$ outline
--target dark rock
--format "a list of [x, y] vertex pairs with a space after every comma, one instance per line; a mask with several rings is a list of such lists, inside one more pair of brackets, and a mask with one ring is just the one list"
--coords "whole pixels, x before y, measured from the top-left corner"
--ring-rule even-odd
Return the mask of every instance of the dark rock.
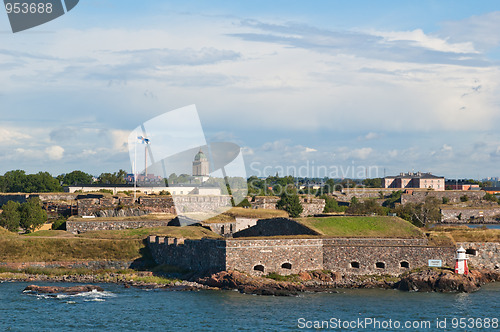
[[236, 271], [223, 271], [207, 277], [198, 279], [197, 282], [211, 287], [215, 287], [221, 289], [237, 289], [242, 293], [249, 294], [266, 295], [283, 296], [296, 295], [300, 292], [306, 290], [306, 289], [303, 285], [286, 282], [280, 282], [267, 278], [250, 276]]
[[97, 291], [105, 291], [101, 287], [93, 285], [71, 286], [72, 287], [49, 286], [45, 286], [29, 285], [23, 290], [26, 292], [30, 292], [44, 294], [55, 294], [59, 293], [68, 294], [72, 295], [86, 292]]
[[483, 283], [484, 277], [479, 271], [474, 271], [467, 276], [463, 275], [459, 275], [449, 270], [423, 270], [425, 271], [415, 272], [404, 277], [396, 284], [395, 288], [405, 291], [409, 291], [430, 292], [434, 291], [441, 292], [473, 292], [479, 290], [481, 284]]

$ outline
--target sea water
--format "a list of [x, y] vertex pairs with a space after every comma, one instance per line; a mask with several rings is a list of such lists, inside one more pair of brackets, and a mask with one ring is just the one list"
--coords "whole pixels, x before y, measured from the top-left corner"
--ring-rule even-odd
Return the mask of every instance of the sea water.
[[[500, 331], [500, 283], [486, 285], [479, 291], [471, 294], [459, 293], [411, 293], [394, 290], [367, 289], [341, 290], [337, 293], [306, 293], [299, 296], [287, 297], [259, 296], [241, 294], [235, 291], [186, 291], [146, 290], [111, 284], [101, 284], [105, 292], [90, 292], [77, 295], [35, 295], [22, 292], [29, 283], [19, 282], [5, 282], [0, 284], [0, 330], [17, 331], [234, 331], [282, 331], [313, 330], [318, 327], [326, 330], [351, 331], [470, 331], [479, 330]], [[61, 284], [57, 286], [70, 286], [75, 284]], [[50, 283], [35, 283], [39, 285], [50, 285]]]

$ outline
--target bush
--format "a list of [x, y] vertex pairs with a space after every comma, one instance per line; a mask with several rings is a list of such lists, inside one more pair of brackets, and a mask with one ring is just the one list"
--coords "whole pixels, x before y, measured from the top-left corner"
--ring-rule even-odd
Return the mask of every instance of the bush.
[[236, 206], [239, 207], [250, 208], [251, 206], [251, 205], [247, 198], [245, 198]]
[[57, 219], [52, 222], [52, 229], [55, 230], [66, 230], [66, 218], [60, 215]]
[[339, 206], [337, 201], [332, 197], [325, 195], [321, 195], [320, 198], [325, 200], [325, 206], [323, 211], [324, 213], [339, 212], [345, 212], [345, 211], [347, 207], [345, 206]]
[[460, 201], [463, 202], [469, 201], [468, 200], [468, 196], [466, 195], [464, 195], [460, 197]]
[[442, 200], [443, 205], [444, 204], [448, 204], [449, 202], [449, 198], [447, 197], [443, 197]]

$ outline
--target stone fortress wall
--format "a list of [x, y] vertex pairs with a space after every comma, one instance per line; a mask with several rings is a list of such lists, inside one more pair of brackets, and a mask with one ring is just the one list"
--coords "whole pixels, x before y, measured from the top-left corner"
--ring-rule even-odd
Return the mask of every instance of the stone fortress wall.
[[[283, 275], [296, 274], [302, 271], [319, 270], [325, 269], [345, 274], [358, 275], [380, 274], [397, 275], [414, 268], [427, 266], [429, 259], [442, 260], [443, 266], [454, 267], [457, 247], [440, 247], [430, 246], [426, 239], [369, 239], [323, 238], [239, 239], [187, 241], [183, 243], [174, 239], [151, 236], [148, 240], [155, 262], [181, 266], [181, 267], [195, 270], [202, 266], [208, 270], [238, 270], [254, 275], [259, 275], [275, 272]], [[460, 243], [469, 253], [471, 264], [476, 267], [500, 268], [500, 243]], [[196, 257], [183, 257], [187, 254]], [[182, 248], [188, 242], [188, 248]]]
[[417, 190], [408, 190], [408, 193], [402, 194], [401, 199], [401, 204], [412, 203], [419, 203], [424, 201], [426, 197], [434, 197], [441, 201], [444, 197], [448, 198], [450, 203], [459, 203], [462, 196], [466, 196], [468, 200], [475, 201], [479, 200], [485, 196], [486, 192], [482, 191], [459, 191], [451, 190], [441, 191], [423, 190], [425, 191]]
[[[306, 197], [300, 197], [300, 202], [303, 208], [303, 211], [300, 216], [305, 217], [317, 214], [321, 214], [325, 206], [325, 200], [308, 196]], [[257, 209], [276, 209], [276, 205], [280, 198], [273, 196], [255, 196], [251, 202], [252, 208]]]
[[496, 223], [500, 222], [495, 218], [500, 217], [500, 206], [498, 207], [486, 207], [478, 208], [480, 207], [466, 208], [442, 208], [441, 211], [442, 218], [441, 221], [443, 223], [456, 223], [460, 224], [473, 223], [480, 223], [478, 224], [487, 223]]

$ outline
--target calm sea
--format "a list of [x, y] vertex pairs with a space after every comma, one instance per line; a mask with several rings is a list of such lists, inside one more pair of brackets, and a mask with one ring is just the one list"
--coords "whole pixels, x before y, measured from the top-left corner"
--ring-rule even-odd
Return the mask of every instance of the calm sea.
[[[338, 293], [305, 294], [297, 297], [272, 297], [245, 295], [232, 291], [210, 291], [188, 292], [157, 290], [126, 289], [122, 286], [104, 283], [105, 292], [96, 292], [73, 296], [61, 296], [55, 297], [31, 295], [22, 292], [27, 283], [0, 283], [0, 329], [11, 331], [66, 331], [70, 330], [87, 331], [179, 331], [290, 331], [317, 324], [329, 329], [347, 331], [401, 331], [406, 323], [409, 331], [474, 331], [478, 325], [485, 326], [488, 318], [491, 326], [480, 330], [499, 331], [498, 320], [500, 316], [500, 283], [487, 285], [478, 292], [469, 294], [409, 293], [393, 290], [345, 290]], [[349, 324], [349, 328], [339, 329], [343, 324]], [[459, 328], [460, 323], [467, 324], [464, 328]], [[401, 329], [394, 328], [397, 321]], [[366, 325], [370, 322], [380, 325]], [[436, 327], [438, 321], [442, 326]]]

